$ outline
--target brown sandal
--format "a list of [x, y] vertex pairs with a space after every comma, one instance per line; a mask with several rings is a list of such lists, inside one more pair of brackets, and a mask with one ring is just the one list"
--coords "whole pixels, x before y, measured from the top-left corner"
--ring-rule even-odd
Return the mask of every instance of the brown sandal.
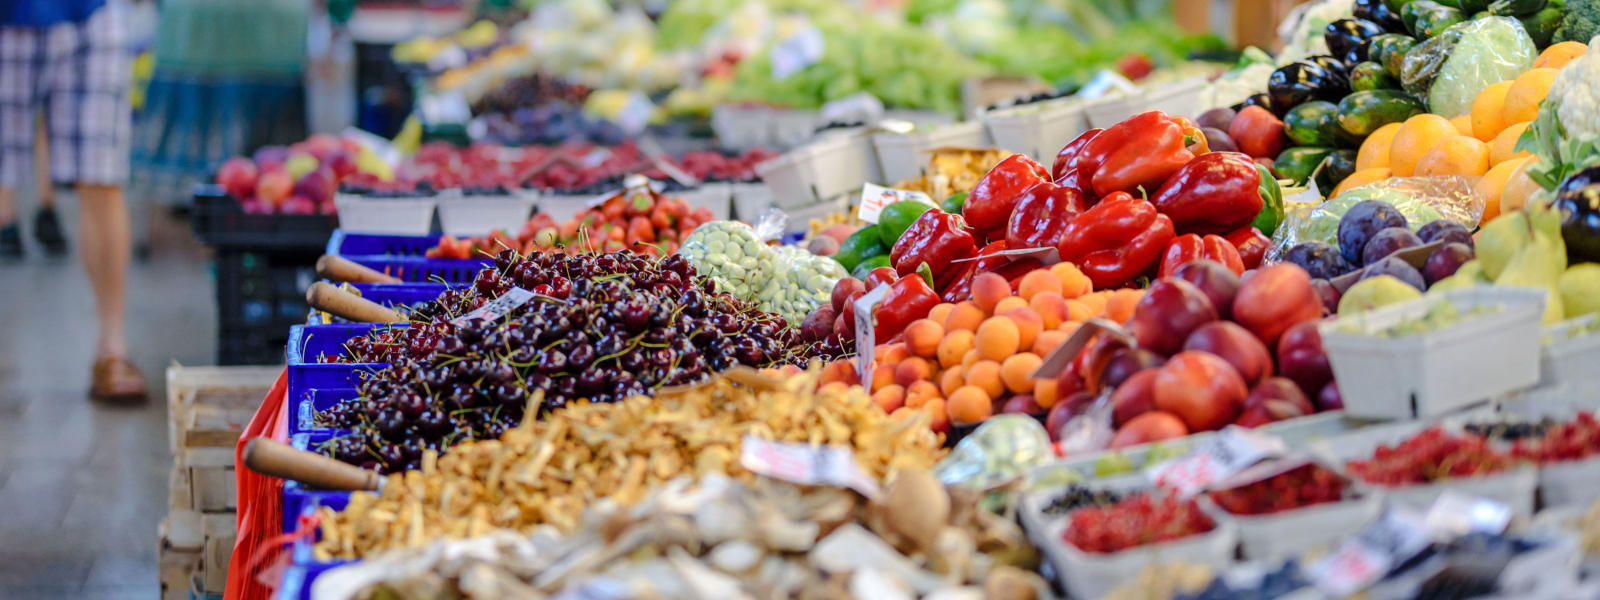
[[147, 398], [147, 389], [145, 379], [136, 366], [123, 357], [107, 357], [96, 361], [92, 370], [92, 383], [90, 391], [91, 398], [104, 402], [128, 404], [145, 402]]

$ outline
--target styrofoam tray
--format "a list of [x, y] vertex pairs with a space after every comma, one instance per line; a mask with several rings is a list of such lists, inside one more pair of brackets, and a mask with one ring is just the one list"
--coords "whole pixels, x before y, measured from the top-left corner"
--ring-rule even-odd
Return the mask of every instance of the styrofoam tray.
[[827, 136], [757, 165], [756, 170], [771, 191], [774, 204], [784, 209], [814, 205], [847, 193], [858, 192], [865, 182], [882, 180], [869, 137], [859, 132], [850, 132]]
[[733, 217], [748, 222], [754, 222], [773, 207], [773, 194], [770, 188], [762, 183], [735, 183], [730, 185], [730, 191], [732, 199]]
[[809, 142], [816, 134], [817, 127], [824, 124], [820, 122], [821, 118], [819, 112], [814, 110], [774, 110], [767, 115], [771, 130], [771, 143], [780, 147], [789, 147]]
[[1587, 328], [1600, 318], [1600, 314], [1590, 314], [1546, 327], [1541, 330], [1541, 383], [1545, 385], [1573, 383], [1593, 383], [1600, 379], [1600, 370], [1594, 366], [1600, 362], [1600, 332], [1582, 333], [1573, 337], [1572, 333], [1575, 328]]
[[731, 198], [732, 192], [730, 184], [722, 182], [706, 182], [696, 188], [677, 192], [667, 192], [667, 197], [675, 196], [684, 200], [691, 210], [695, 208], [704, 207], [710, 210], [715, 220], [727, 220], [730, 214]]
[[1198, 97], [1205, 85], [1204, 78], [1192, 78], [1141, 88], [1133, 94], [1107, 97], [1091, 101], [1083, 106], [1089, 127], [1103, 128], [1112, 126], [1134, 115], [1153, 110], [1160, 110], [1171, 115], [1194, 116], [1200, 104]]
[[882, 181], [892, 183], [920, 176], [929, 159], [928, 150], [946, 146], [975, 148], [988, 146], [990, 142], [983, 123], [978, 121], [970, 121], [916, 130], [909, 133], [877, 132], [872, 135], [872, 144], [883, 173]]
[[1219, 520], [1211, 531], [1167, 542], [1136, 547], [1113, 553], [1097, 554], [1084, 552], [1063, 540], [1062, 536], [1068, 525], [1068, 519], [1061, 519], [1050, 526], [1046, 533], [1048, 543], [1042, 546], [1046, 557], [1054, 567], [1063, 587], [1071, 597], [1085, 599], [1100, 598], [1134, 577], [1147, 566], [1166, 562], [1181, 562], [1207, 566], [1219, 571], [1232, 562], [1238, 539], [1236, 527], [1232, 522]]
[[[1387, 505], [1397, 503], [1425, 510], [1446, 490], [1453, 490], [1468, 495], [1497, 501], [1509, 507], [1517, 517], [1528, 518], [1533, 514], [1535, 490], [1538, 478], [1536, 469], [1529, 466], [1520, 466], [1508, 470], [1483, 476], [1443, 480], [1425, 484], [1395, 487], [1362, 482], [1369, 489], [1382, 491]], [[1440, 423], [1440, 419], [1426, 419], [1376, 426], [1310, 443], [1306, 448], [1331, 463], [1342, 465], [1352, 460], [1369, 458], [1380, 444], [1394, 445]]]
[[783, 209], [787, 217], [785, 228], [785, 234], [803, 234], [809, 231], [808, 226], [810, 220], [823, 218], [830, 213], [846, 211], [850, 205], [846, 196], [840, 196], [832, 200], [802, 207]]
[[[1539, 376], [1538, 353], [1540, 323], [1546, 291], [1517, 288], [1480, 286], [1445, 293], [1324, 322], [1320, 325], [1323, 343], [1344, 398], [1346, 413], [1357, 417], [1406, 418], [1440, 414], [1538, 383]], [[1348, 333], [1342, 330], [1352, 325], [1362, 332], [1377, 331], [1409, 319], [1420, 318], [1439, 302], [1451, 302], [1463, 313], [1480, 306], [1503, 306], [1498, 312], [1467, 317], [1458, 323], [1425, 333], [1394, 338]]]
[[437, 205], [441, 229], [446, 234], [459, 237], [485, 235], [496, 230], [515, 232], [526, 222], [535, 203], [535, 198], [527, 194], [482, 196], [461, 196], [441, 199]]
[[722, 147], [741, 149], [772, 145], [771, 114], [773, 110], [767, 106], [749, 105], [719, 104], [713, 107], [711, 118], [711, 127]]
[[429, 233], [438, 199], [434, 197], [400, 198], [370, 198], [358, 195], [341, 193], [335, 195], [335, 203], [338, 213], [340, 228], [350, 232], [363, 233], [420, 235]]
[[1340, 501], [1313, 505], [1277, 513], [1261, 515], [1234, 515], [1208, 502], [1216, 519], [1233, 521], [1238, 531], [1242, 558], [1249, 560], [1277, 560], [1300, 555], [1310, 550], [1328, 545], [1349, 535], [1377, 516], [1383, 505], [1381, 492], [1363, 491], [1357, 497]]
[[598, 196], [549, 193], [541, 194], [537, 207], [537, 212], [548, 215], [558, 223], [563, 223], [573, 219], [578, 212], [596, 202]]

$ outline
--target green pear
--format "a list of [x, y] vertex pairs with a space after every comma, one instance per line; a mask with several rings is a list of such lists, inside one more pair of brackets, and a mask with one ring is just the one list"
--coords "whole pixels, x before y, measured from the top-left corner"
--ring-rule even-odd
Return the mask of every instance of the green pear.
[[1559, 296], [1564, 309], [1563, 318], [1569, 319], [1593, 313], [1600, 313], [1600, 264], [1584, 263], [1572, 267], [1561, 276], [1558, 284]]
[[1527, 214], [1522, 211], [1514, 211], [1502, 215], [1481, 228], [1475, 244], [1475, 256], [1482, 263], [1483, 272], [1491, 279], [1497, 279], [1518, 251], [1530, 243], [1534, 231]]
[[1564, 314], [1563, 303], [1558, 289], [1561, 278], [1566, 269], [1565, 248], [1558, 235], [1553, 237], [1542, 231], [1535, 231], [1529, 244], [1516, 253], [1505, 266], [1500, 276], [1495, 279], [1495, 285], [1540, 289], [1548, 292], [1543, 319], [1544, 324], [1552, 324], [1562, 320]]
[[1338, 314], [1343, 315], [1354, 314], [1377, 308], [1420, 298], [1421, 294], [1416, 288], [1393, 276], [1387, 275], [1379, 275], [1356, 283], [1343, 294], [1338, 305]]

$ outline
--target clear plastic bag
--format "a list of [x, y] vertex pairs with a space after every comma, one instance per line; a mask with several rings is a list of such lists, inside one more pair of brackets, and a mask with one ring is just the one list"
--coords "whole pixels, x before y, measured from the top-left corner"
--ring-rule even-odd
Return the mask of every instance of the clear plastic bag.
[[1356, 203], [1366, 200], [1379, 200], [1391, 204], [1405, 216], [1413, 232], [1432, 220], [1447, 219], [1458, 222], [1471, 229], [1476, 228], [1485, 207], [1486, 199], [1474, 190], [1474, 181], [1464, 176], [1393, 177], [1350, 190], [1321, 204], [1301, 203], [1286, 206], [1285, 220], [1273, 237], [1274, 242], [1267, 259], [1273, 260], [1292, 247], [1304, 242], [1321, 241], [1337, 247], [1337, 231], [1340, 219]]
[[751, 300], [768, 282], [775, 272], [776, 255], [751, 226], [736, 221], [712, 221], [701, 225], [686, 239], [678, 251], [699, 273], [708, 277], [715, 283], [719, 292], [725, 292], [744, 300]]
[[793, 325], [797, 326], [811, 312], [819, 306], [829, 303], [834, 285], [842, 278], [848, 275], [841, 264], [832, 259], [815, 255], [803, 249], [792, 246], [781, 246], [772, 249], [775, 257], [771, 276], [755, 298], [761, 310], [782, 315]]
[[934, 469], [934, 475], [947, 485], [960, 485], [980, 490], [985, 490], [1001, 486], [1022, 475], [1031, 468], [1048, 462], [1055, 457], [1049, 437], [1038, 421], [1028, 415], [1002, 414], [989, 419], [961, 441]]
[[1412, 95], [1426, 100], [1430, 112], [1451, 118], [1467, 113], [1478, 94], [1490, 85], [1515, 78], [1530, 68], [1538, 55], [1538, 49], [1519, 22], [1509, 17], [1486, 17], [1459, 23], [1414, 48], [1406, 54], [1402, 69], [1402, 84]]

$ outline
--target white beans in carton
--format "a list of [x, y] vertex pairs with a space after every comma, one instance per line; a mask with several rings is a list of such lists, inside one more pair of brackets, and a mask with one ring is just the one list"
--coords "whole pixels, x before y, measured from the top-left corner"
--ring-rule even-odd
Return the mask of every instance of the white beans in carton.
[[[1441, 414], [1535, 384], [1539, 381], [1539, 325], [1547, 292], [1522, 288], [1480, 286], [1430, 295], [1412, 301], [1325, 321], [1320, 326], [1323, 344], [1342, 393], [1347, 414], [1359, 417], [1386, 418], [1412, 418]], [[1442, 303], [1451, 303], [1460, 316], [1459, 320], [1430, 331], [1396, 337], [1381, 337], [1375, 334], [1400, 323], [1425, 318]], [[1483, 308], [1494, 312], [1474, 313]]]

